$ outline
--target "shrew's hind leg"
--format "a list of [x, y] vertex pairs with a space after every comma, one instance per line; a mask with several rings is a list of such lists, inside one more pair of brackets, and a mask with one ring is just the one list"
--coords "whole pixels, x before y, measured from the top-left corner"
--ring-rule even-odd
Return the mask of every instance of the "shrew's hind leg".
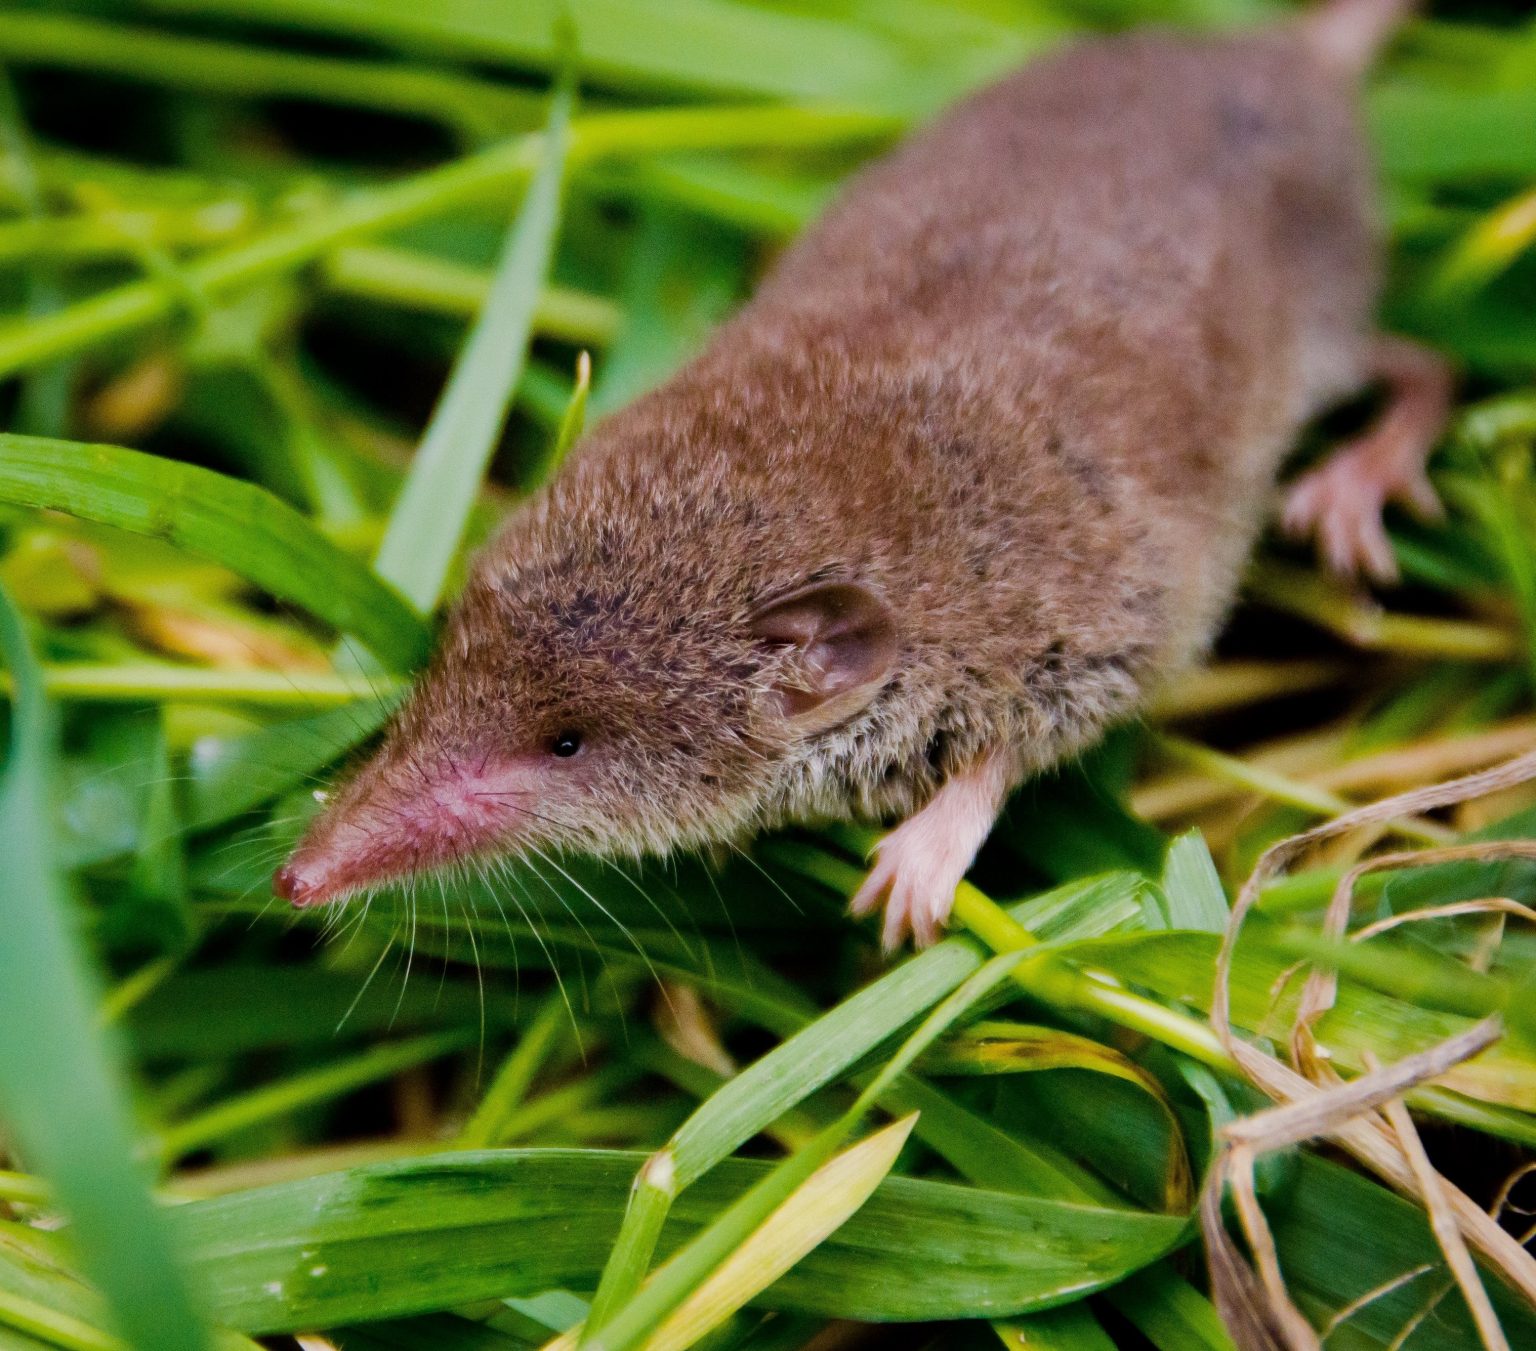
[[951, 776], [923, 808], [891, 831], [877, 847], [875, 864], [850, 906], [854, 916], [870, 915], [884, 906], [883, 947], [893, 953], [910, 934], [920, 948], [937, 941], [954, 903], [955, 892], [995, 822], [1010, 783], [1011, 757], [1002, 753], [990, 755], [963, 772]]
[[1281, 518], [1287, 532], [1298, 537], [1315, 536], [1320, 553], [1334, 571], [1347, 576], [1362, 573], [1381, 583], [1397, 580], [1397, 566], [1381, 516], [1388, 501], [1398, 503], [1424, 519], [1436, 519], [1443, 510], [1425, 472], [1426, 461], [1445, 425], [1450, 408], [1453, 383], [1449, 365], [1434, 352], [1404, 339], [1381, 337], [1373, 347], [1368, 374], [1387, 388], [1387, 402], [1377, 422], [1357, 439], [1339, 448], [1324, 463], [1299, 478], [1287, 492]]

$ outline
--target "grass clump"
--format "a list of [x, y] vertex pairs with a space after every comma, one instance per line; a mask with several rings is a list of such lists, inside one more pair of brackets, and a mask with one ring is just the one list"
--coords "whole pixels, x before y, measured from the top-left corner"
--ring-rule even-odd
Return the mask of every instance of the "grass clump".
[[511, 499], [543, 482], [582, 427], [675, 368], [852, 168], [951, 97], [1075, 31], [1140, 22], [1246, 23], [1270, 8], [1244, 0], [894, 0], [882, 5], [659, 0], [573, 3], [574, 42], [542, 6], [215, 0], [207, 4], [13, 6], [0, 14], [5, 408], [0, 467], [0, 635], [7, 685], [0, 969], [0, 1348], [792, 1348], [852, 1339], [1126, 1351], [1309, 1346], [1427, 1350], [1536, 1344], [1529, 1217], [1536, 1152], [1536, 789], [1523, 772], [1483, 773], [1528, 749], [1536, 729], [1536, 323], [1536, 29], [1513, 2], [1415, 23], [1370, 92], [1395, 241], [1388, 320], [1451, 353], [1465, 371], [1461, 407], [1434, 471], [1450, 517], [1435, 527], [1393, 522], [1404, 588], [1375, 600], [1343, 589], [1283, 545], [1266, 545], [1214, 663], [1095, 753], [1020, 793], [960, 896], [954, 935], [886, 969], [840, 907], [859, 882], [867, 832], [770, 839], [733, 864], [523, 866], [505, 888], [451, 884], [416, 906], [391, 897], [302, 921], [269, 904], [266, 881], [333, 767], [379, 728], [418, 663], [465, 555]]

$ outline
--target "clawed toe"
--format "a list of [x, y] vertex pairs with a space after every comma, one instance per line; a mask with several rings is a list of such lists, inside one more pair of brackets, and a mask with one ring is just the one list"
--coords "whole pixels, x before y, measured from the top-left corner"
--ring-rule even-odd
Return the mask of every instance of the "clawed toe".
[[891, 891], [894, 878], [891, 870], [877, 861], [849, 905], [850, 914], [857, 918], [865, 918], [879, 911], [886, 903]]
[[952, 776], [932, 799], [882, 840], [869, 874], [850, 903], [851, 913], [862, 918], [883, 909], [882, 944], [888, 953], [896, 951], [910, 936], [920, 948], [938, 941], [953, 906], [956, 891], [991, 826], [1009, 783], [1012, 766], [1008, 755], [992, 753], [965, 771]]
[[1436, 355], [1403, 339], [1379, 338], [1372, 348], [1370, 373], [1385, 384], [1388, 398], [1382, 415], [1366, 434], [1299, 479], [1288, 492], [1280, 519], [1290, 535], [1314, 537], [1324, 560], [1333, 571], [1347, 578], [1362, 574], [1378, 582], [1395, 582], [1398, 572], [1395, 556], [1381, 517], [1387, 503], [1397, 504], [1423, 520], [1439, 520], [1444, 511], [1425, 471], [1425, 462], [1444, 425], [1450, 403], [1452, 380], [1448, 365]]
[[1396, 581], [1399, 569], [1382, 516], [1388, 501], [1399, 503], [1425, 519], [1441, 513], [1439, 499], [1422, 472], [1389, 481], [1373, 471], [1371, 456], [1358, 449], [1342, 452], [1298, 481], [1288, 493], [1281, 517], [1285, 532], [1296, 538], [1314, 537], [1322, 559], [1333, 572], [1345, 578], [1363, 575], [1381, 584]]
[[939, 940], [953, 903], [954, 890], [959, 880], [925, 878], [906, 874], [891, 858], [878, 859], [850, 905], [850, 913], [862, 919], [884, 909], [881, 937], [882, 948], [888, 954], [899, 950], [910, 936], [916, 947], [925, 948]]

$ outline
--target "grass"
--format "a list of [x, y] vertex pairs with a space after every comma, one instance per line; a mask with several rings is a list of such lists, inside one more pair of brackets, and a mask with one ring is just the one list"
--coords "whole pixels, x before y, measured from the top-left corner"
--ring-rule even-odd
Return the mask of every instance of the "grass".
[[[1441, 7], [1409, 31], [1369, 93], [1395, 244], [1387, 317], [1458, 360], [1461, 404], [1433, 472], [1450, 514], [1435, 528], [1393, 521], [1404, 586], [1373, 598], [1338, 586], [1295, 549], [1267, 542], [1213, 663], [1094, 753], [1020, 792], [958, 899], [956, 932], [932, 950], [882, 966], [874, 935], [841, 916], [873, 836], [856, 828], [767, 839], [732, 864], [522, 866], [497, 892], [469, 885], [302, 918], [271, 903], [266, 880], [335, 765], [377, 731], [422, 656], [466, 555], [509, 502], [546, 480], [581, 429], [683, 361], [853, 168], [950, 97], [1074, 32], [1154, 19], [1219, 26], [1274, 11], [1259, 0], [570, 0], [574, 41], [560, 39], [556, 6], [384, 0], [85, 1], [0, 8], [0, 377], [0, 628], [9, 705], [0, 835], [0, 1348], [779, 1348], [880, 1343], [1177, 1351], [1308, 1344], [1293, 1314], [1343, 1351], [1536, 1345], [1529, 1242], [1536, 1143], [1536, 788], [1525, 782], [1354, 822], [1359, 804], [1482, 770], [1531, 746], [1536, 638], [1536, 27], [1514, 2]], [[1238, 935], [1231, 905], [1266, 850], [1339, 817], [1350, 823], [1269, 875]], [[1352, 878], [1351, 939], [1326, 917], [1336, 886], [1363, 857], [1419, 849], [1430, 865]], [[1435, 1060], [1489, 1014], [1503, 1034], [1473, 1060]], [[1450, 1183], [1505, 1225], [1457, 1223]], [[1411, 1107], [1442, 1185], [1430, 1180], [1395, 1095]], [[1200, 1186], [1219, 1172], [1233, 1204], [1204, 1211]], [[1435, 1081], [1374, 1079], [1428, 1056]], [[1271, 1097], [1297, 1099], [1279, 1133], [1264, 1134]]]

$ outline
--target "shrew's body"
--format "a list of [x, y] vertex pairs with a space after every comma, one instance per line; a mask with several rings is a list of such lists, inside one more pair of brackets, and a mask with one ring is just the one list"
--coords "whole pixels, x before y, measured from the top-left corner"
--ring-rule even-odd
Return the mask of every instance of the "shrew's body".
[[859, 177], [824, 219], [785, 255], [751, 303], [674, 379], [599, 426], [547, 493], [516, 514], [479, 560], [436, 663], [375, 761], [355, 778], [279, 878], [287, 895], [313, 902], [418, 867], [545, 842], [604, 850], [653, 850], [732, 839], [768, 824], [852, 816], [909, 816], [888, 839], [856, 909], [887, 905], [886, 939], [931, 938], [1008, 788], [1092, 739], [1208, 643], [1230, 600], [1285, 455], [1315, 412], [1381, 376], [1399, 396], [1378, 431], [1296, 489], [1294, 523], [1316, 527], [1335, 562], [1384, 569], [1381, 500], [1399, 494], [1429, 506], [1420, 466], [1445, 394], [1436, 362], [1372, 332], [1380, 253], [1368, 167], [1356, 121], [1355, 77], [1370, 33], [1350, 44], [1348, 23], [1385, 21], [1379, 0], [1341, 0], [1307, 24], [1206, 40], [1151, 33], [1085, 44], [1034, 65], [964, 103]]

